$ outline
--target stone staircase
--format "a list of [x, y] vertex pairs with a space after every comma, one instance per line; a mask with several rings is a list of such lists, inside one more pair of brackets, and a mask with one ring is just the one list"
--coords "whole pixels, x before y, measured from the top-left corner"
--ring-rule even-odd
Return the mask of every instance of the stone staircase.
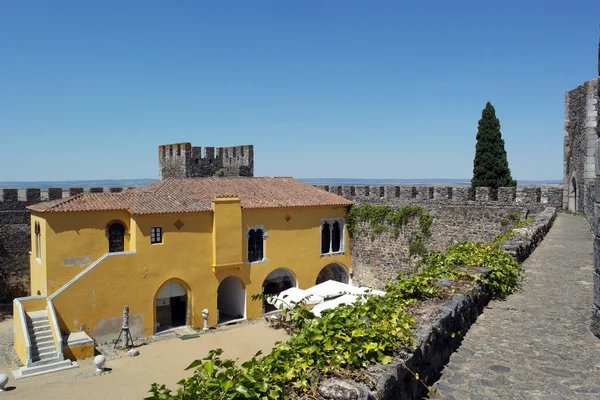
[[47, 311], [36, 311], [26, 313], [26, 322], [31, 344], [31, 363], [13, 372], [16, 378], [21, 378], [77, 367], [76, 363], [64, 358], [62, 352], [57, 351], [50, 325], [48, 318]]

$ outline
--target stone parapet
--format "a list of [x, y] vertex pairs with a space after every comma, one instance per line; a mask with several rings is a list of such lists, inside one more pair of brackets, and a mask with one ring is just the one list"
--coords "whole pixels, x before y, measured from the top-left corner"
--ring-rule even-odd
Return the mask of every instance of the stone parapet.
[[474, 197], [472, 187], [438, 187], [416, 186], [382, 185], [357, 186], [353, 185], [344, 186], [336, 185], [314, 185], [322, 190], [342, 196], [359, 204], [377, 204], [393, 206], [403, 206], [409, 204], [454, 205], [461, 204], [476, 206], [510, 206], [517, 205], [538, 212], [542, 210], [548, 205], [555, 207], [558, 211], [562, 210], [563, 200], [563, 189], [559, 187], [549, 187], [545, 188], [524, 186], [512, 187], [502, 187], [495, 190], [488, 187], [478, 187]]

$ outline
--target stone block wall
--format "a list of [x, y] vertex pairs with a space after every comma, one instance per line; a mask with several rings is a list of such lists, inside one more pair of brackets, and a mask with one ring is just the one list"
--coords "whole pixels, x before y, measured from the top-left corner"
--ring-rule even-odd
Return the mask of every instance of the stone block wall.
[[593, 211], [595, 179], [596, 175], [596, 146], [599, 106], [599, 79], [593, 79], [566, 93], [565, 100], [564, 147], [563, 188], [564, 192], [563, 199], [563, 207], [571, 211], [585, 213], [589, 220], [593, 219], [594, 211]]
[[[598, 104], [598, 109], [596, 123], [596, 137], [595, 141], [596, 147], [596, 160], [595, 176], [596, 183], [594, 195], [594, 267], [595, 265], [593, 278], [594, 286], [594, 297], [592, 307], [592, 316], [591, 329], [594, 334], [600, 338], [600, 104]], [[597, 98], [600, 103], [600, 45], [599, 43], [598, 56], [598, 65]]]
[[[360, 222], [357, 226], [357, 231], [351, 239], [352, 261], [352, 278], [354, 284], [368, 286], [378, 289], [383, 289], [388, 281], [396, 278], [399, 273], [413, 272], [419, 257], [409, 255], [409, 244], [413, 232], [420, 232], [418, 221], [414, 219], [404, 227], [397, 237], [393, 235], [392, 229], [386, 226], [383, 232], [376, 233], [368, 223]], [[431, 236], [425, 242], [426, 250], [437, 251], [442, 251], [451, 245], [467, 241], [483, 242], [492, 240], [503, 233], [512, 226], [515, 216], [521, 214], [521, 218], [526, 217], [518, 206], [495, 207], [480, 205], [427, 205], [421, 205], [433, 218], [431, 229]]]
[[[544, 189], [544, 197], [540, 187], [503, 187], [494, 192], [491, 188], [483, 187], [477, 188], [474, 196], [470, 187], [441, 187], [381, 185], [377, 186], [351, 186], [317, 185], [320, 189], [340, 195], [359, 204], [376, 204], [399, 208], [411, 204], [420, 206], [431, 214], [433, 221], [430, 238], [425, 241], [426, 250], [442, 251], [451, 245], [467, 241], [483, 242], [491, 240], [511, 227], [516, 215], [523, 219], [540, 213], [549, 205], [561, 211], [563, 203], [563, 191], [561, 187], [549, 187]], [[410, 272], [414, 270], [418, 257], [409, 255], [409, 244], [412, 236], [420, 230], [417, 221], [411, 221], [396, 238], [389, 226], [378, 234], [366, 223], [359, 223], [357, 232], [351, 240], [352, 258], [352, 277], [353, 283], [382, 289], [390, 279], [395, 279], [400, 272]]]
[[194, 147], [188, 142], [182, 143], [170, 144], [159, 146], [158, 150], [159, 166], [159, 175], [161, 179], [172, 178], [202, 177], [217, 176], [254, 176], [254, 157], [253, 146], [249, 145], [228, 147], [205, 147], [202, 155], [202, 147]]

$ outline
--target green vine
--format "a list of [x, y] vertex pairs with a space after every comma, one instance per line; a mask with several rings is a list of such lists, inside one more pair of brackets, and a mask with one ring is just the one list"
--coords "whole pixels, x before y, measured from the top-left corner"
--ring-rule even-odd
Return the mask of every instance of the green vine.
[[375, 234], [382, 234], [385, 230], [386, 226], [391, 229], [391, 237], [396, 238], [399, 236], [402, 229], [414, 218], [418, 218], [420, 232], [413, 231], [409, 240], [409, 255], [424, 255], [427, 251], [425, 244], [425, 240], [431, 236], [431, 228], [433, 221], [433, 217], [426, 211], [416, 205], [408, 205], [398, 209], [394, 209], [388, 206], [368, 204], [358, 206], [354, 205], [349, 206], [346, 219], [347, 228], [350, 236], [352, 237], [358, 233], [358, 223], [363, 222], [367, 222], [372, 230], [370, 237], [371, 241], [375, 239]]

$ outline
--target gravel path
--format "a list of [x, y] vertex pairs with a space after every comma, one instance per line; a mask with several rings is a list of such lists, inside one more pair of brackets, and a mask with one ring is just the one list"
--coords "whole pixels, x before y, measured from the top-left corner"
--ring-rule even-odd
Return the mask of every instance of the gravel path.
[[492, 301], [466, 335], [460, 349], [451, 356], [450, 362], [443, 371], [441, 379], [435, 385], [438, 393], [432, 398], [464, 399], [600, 399], [600, 340], [590, 333], [590, 306], [593, 300], [593, 257], [592, 234], [584, 218], [560, 213], [553, 227], [540, 246], [523, 265], [527, 275], [520, 291], [512, 295], [505, 301]]

